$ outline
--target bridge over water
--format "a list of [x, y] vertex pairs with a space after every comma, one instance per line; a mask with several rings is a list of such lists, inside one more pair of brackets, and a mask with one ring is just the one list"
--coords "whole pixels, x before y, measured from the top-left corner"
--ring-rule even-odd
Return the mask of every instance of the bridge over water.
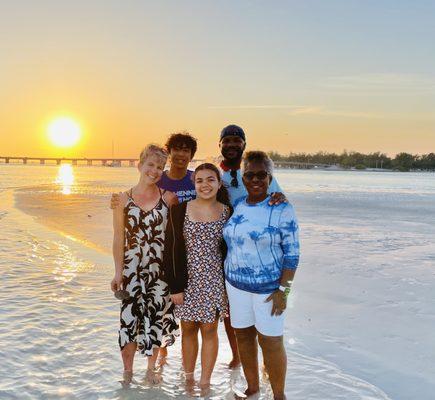
[[[73, 165], [86, 165], [90, 166], [94, 165], [98, 165], [114, 167], [119, 167], [123, 165], [134, 167], [138, 161], [137, 159], [123, 158], [70, 158], [64, 157], [60, 158], [56, 157], [26, 157], [4, 156], [0, 156], [0, 163], [7, 163], [5, 164], [15, 163], [19, 164], [38, 163], [42, 165], [49, 163], [59, 165], [63, 163], [70, 163]], [[326, 164], [300, 162], [276, 161], [274, 163], [276, 169], [289, 169], [287, 168], [297, 169], [330, 168], [334, 166]], [[196, 165], [206, 160], [192, 160], [192, 166]]]
[[7, 164], [12, 163], [26, 164], [30, 162], [39, 162], [39, 164], [43, 165], [47, 163], [54, 163], [59, 165], [63, 162], [67, 162], [73, 165], [83, 164], [89, 166], [97, 164], [105, 166], [120, 166], [124, 163], [130, 166], [135, 166], [138, 159], [120, 158], [67, 158], [63, 157], [61, 158], [39, 157], [22, 157], [0, 156], [0, 161]]

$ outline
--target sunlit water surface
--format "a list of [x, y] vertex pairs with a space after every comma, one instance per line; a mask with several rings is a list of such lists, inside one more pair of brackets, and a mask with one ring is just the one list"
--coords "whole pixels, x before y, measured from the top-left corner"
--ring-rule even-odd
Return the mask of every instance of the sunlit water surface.
[[[302, 259], [288, 313], [285, 335], [288, 364], [286, 392], [289, 399], [428, 399], [435, 386], [429, 372], [435, 351], [421, 350], [434, 342], [426, 332], [435, 329], [434, 302], [424, 304], [424, 297], [434, 293], [434, 266], [435, 176], [428, 174], [304, 171], [276, 171], [276, 177], [296, 208], [301, 226]], [[122, 368], [117, 343], [117, 326], [119, 305], [108, 289], [113, 270], [110, 252], [111, 228], [111, 212], [108, 207], [109, 193], [129, 188], [137, 180], [135, 168], [119, 168], [22, 165], [0, 165], [0, 270], [2, 286], [0, 293], [0, 399], [158, 399], [199, 397], [201, 392], [187, 393], [182, 380], [179, 341], [169, 351], [169, 363], [163, 370], [163, 384], [151, 388], [144, 380], [145, 362], [137, 355], [133, 383], [128, 387], [121, 386]], [[245, 384], [240, 370], [230, 372], [226, 366], [230, 358], [229, 348], [221, 325], [220, 330], [220, 352], [209, 399], [233, 399], [233, 393], [244, 389]], [[264, 377], [260, 399], [271, 399], [271, 391]], [[407, 334], [410, 322], [419, 334]], [[413, 353], [419, 353], [417, 360], [411, 361]]]

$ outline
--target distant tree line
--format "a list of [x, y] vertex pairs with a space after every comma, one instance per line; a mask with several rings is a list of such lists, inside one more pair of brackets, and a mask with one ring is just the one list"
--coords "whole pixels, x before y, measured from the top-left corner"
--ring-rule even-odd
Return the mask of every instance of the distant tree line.
[[301, 153], [291, 153], [287, 155], [282, 155], [274, 151], [269, 153], [270, 157], [275, 161], [283, 161], [322, 164], [337, 165], [343, 168], [354, 168], [358, 169], [377, 168], [392, 169], [402, 171], [418, 170], [431, 171], [435, 171], [435, 154], [431, 153], [420, 155], [415, 155], [403, 152], [398, 154], [393, 158], [388, 157], [386, 154], [378, 152], [366, 154], [355, 152], [350, 152], [344, 151], [340, 154], [321, 151], [313, 154]]

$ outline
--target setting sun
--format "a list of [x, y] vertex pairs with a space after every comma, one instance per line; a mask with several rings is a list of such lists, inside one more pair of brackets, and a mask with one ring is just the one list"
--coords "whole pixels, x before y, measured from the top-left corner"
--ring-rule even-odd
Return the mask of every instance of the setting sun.
[[60, 147], [70, 147], [75, 145], [79, 140], [81, 135], [81, 131], [80, 127], [78, 123], [72, 119], [68, 117], [59, 117], [50, 122], [47, 129], [49, 137], [53, 145]]

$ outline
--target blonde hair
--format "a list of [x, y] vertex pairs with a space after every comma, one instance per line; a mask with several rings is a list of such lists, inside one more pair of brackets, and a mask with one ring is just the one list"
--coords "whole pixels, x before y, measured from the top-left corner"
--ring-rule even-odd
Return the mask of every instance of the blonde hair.
[[147, 158], [153, 155], [154, 155], [161, 159], [165, 165], [168, 157], [168, 154], [164, 148], [156, 144], [148, 144], [141, 152], [139, 158], [139, 164], [143, 164]]

